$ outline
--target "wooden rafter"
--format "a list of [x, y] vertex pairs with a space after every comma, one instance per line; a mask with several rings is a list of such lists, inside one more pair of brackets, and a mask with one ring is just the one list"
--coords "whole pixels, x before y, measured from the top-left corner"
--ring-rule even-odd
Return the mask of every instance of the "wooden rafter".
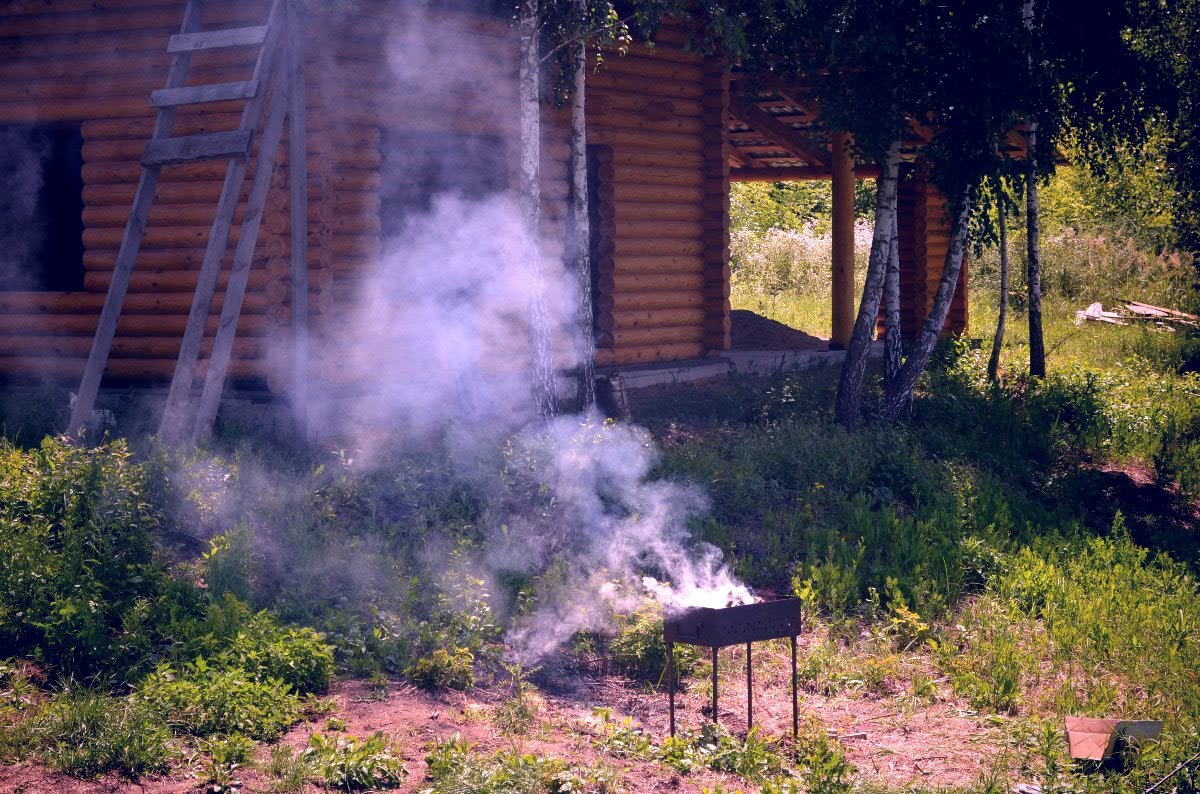
[[[830, 167], [808, 166], [766, 166], [754, 168], [735, 168], [730, 171], [730, 181], [773, 181], [828, 180], [832, 179], [832, 171]], [[854, 170], [855, 179], [877, 179], [879, 174], [878, 165], [859, 165]]]
[[731, 116], [749, 126], [766, 138], [798, 158], [815, 165], [826, 165], [830, 162], [828, 153], [819, 149], [804, 139], [791, 127], [781, 122], [762, 109], [739, 100], [734, 100], [731, 104]]

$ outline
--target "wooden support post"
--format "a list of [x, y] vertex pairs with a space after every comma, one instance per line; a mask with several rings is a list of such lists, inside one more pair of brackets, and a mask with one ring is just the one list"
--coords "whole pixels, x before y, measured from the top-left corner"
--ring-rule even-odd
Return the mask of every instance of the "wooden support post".
[[288, 89], [289, 131], [289, 174], [291, 213], [291, 302], [292, 341], [290, 382], [291, 390], [290, 399], [298, 429], [304, 437], [308, 437], [308, 193], [306, 126], [306, 97], [304, 72], [303, 32], [300, 13], [294, 4], [287, 8], [287, 60], [285, 65]]
[[854, 282], [854, 234], [855, 176], [849, 134], [843, 131], [834, 131], [832, 138], [832, 285], [831, 293], [832, 309], [831, 348], [844, 349], [849, 343], [855, 318]]

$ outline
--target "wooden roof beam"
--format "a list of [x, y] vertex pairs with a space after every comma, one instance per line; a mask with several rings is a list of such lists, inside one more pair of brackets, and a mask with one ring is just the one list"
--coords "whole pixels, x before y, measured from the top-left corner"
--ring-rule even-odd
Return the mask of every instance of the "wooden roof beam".
[[799, 158], [816, 165], [828, 165], [830, 161], [828, 153], [818, 149], [805, 140], [791, 127], [779, 121], [762, 109], [739, 100], [734, 100], [731, 104], [730, 112], [733, 117], [751, 127], [763, 136]]
[[[832, 179], [832, 171], [830, 167], [808, 166], [778, 166], [774, 167], [738, 168], [730, 169], [730, 181], [801, 181], [828, 180]], [[859, 165], [854, 168], [855, 179], [877, 179], [879, 175], [879, 167], [875, 165]]]

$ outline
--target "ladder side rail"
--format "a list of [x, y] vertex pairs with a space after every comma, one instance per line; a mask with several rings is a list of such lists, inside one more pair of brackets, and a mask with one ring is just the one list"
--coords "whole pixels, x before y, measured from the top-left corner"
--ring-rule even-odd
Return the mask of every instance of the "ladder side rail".
[[297, 427], [303, 437], [308, 438], [308, 321], [308, 180], [307, 165], [305, 63], [303, 22], [299, 10], [294, 6], [287, 11], [287, 51], [289, 126], [289, 173], [291, 213], [291, 324], [292, 336], [290, 376], [290, 396]]
[[[103, 374], [106, 367], [124, 301], [139, 251], [154, 198], [161, 165], [143, 166], [129, 217], [123, 235], [113, 273], [66, 430], [69, 435], [76, 435], [91, 416]], [[173, 55], [166, 82], [168, 89], [182, 86], [187, 80], [192, 53], [182, 52]], [[181, 35], [199, 30], [203, 7], [203, 0], [188, 0], [180, 29]], [[176, 116], [176, 107], [159, 109], [152, 138], [159, 141], [170, 136]]]
[[211, 433], [219, 407], [248, 280], [265, 204], [269, 190], [276, 156], [286, 114], [286, 76], [278, 71], [273, 81], [269, 110], [262, 137], [255, 171], [229, 279], [225, 290], [221, 314], [206, 374], [195, 426], [195, 436], [198, 441], [206, 440]]
[[[195, 380], [195, 371], [207, 321], [225, 253], [234, 214], [248, 167], [248, 157], [230, 161], [197, 281], [197, 285], [159, 428], [160, 441], [165, 444], [174, 444], [182, 440], [189, 416], [188, 407]], [[266, 83], [278, 54], [284, 0], [274, 0], [268, 20], [268, 37], [256, 63], [253, 77], [261, 87]], [[242, 113], [240, 129], [255, 130], [261, 116], [266, 92], [261, 90], [248, 101]]]

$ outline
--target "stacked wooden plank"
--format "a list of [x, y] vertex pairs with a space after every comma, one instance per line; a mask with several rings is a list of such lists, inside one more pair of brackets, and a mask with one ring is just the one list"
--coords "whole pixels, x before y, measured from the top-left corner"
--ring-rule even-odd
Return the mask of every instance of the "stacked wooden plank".
[[588, 143], [598, 145], [598, 185], [600, 226], [598, 234], [597, 326], [600, 332], [596, 363], [606, 365], [689, 359], [728, 345], [727, 217], [722, 211], [728, 200], [727, 172], [723, 171], [724, 125], [719, 122], [727, 101], [720, 71], [684, 49], [685, 32], [666, 27], [653, 50], [635, 45], [626, 57], [608, 56], [597, 73], [588, 75]]

